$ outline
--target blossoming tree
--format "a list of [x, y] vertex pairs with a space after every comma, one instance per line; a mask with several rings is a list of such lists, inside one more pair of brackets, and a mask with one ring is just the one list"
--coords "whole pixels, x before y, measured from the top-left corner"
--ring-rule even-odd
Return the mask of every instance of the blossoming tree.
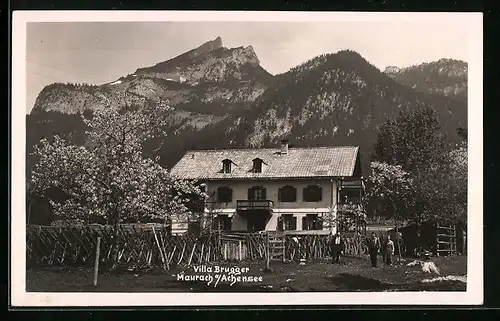
[[384, 205], [388, 211], [392, 214], [396, 224], [396, 232], [398, 236], [396, 240], [398, 251], [399, 260], [401, 260], [401, 252], [398, 227], [402, 218], [409, 218], [416, 213], [413, 211], [415, 198], [413, 184], [413, 179], [409, 173], [403, 169], [401, 165], [393, 165], [377, 162], [371, 162], [371, 174], [368, 179], [367, 186], [366, 200], [369, 202], [379, 202]]
[[186, 205], [189, 200], [187, 196], [203, 196], [194, 182], [180, 180], [170, 175], [168, 170], [158, 164], [159, 156], [146, 155], [142, 146], [153, 141], [160, 142], [170, 108], [162, 102], [137, 107], [125, 107], [119, 110], [111, 108], [107, 108], [95, 111], [92, 117], [83, 119], [88, 128], [86, 135], [86, 143], [82, 146], [72, 145], [62, 138], [56, 136], [51, 143], [43, 138], [33, 152], [39, 159], [31, 174], [29, 185], [32, 193], [42, 196], [49, 188], [56, 188], [63, 192], [66, 197], [65, 201], [57, 200], [50, 200], [56, 215], [69, 219], [83, 220], [92, 215], [101, 217], [114, 226], [116, 241], [118, 225], [125, 221], [139, 221], [144, 218], [183, 219], [193, 215]]

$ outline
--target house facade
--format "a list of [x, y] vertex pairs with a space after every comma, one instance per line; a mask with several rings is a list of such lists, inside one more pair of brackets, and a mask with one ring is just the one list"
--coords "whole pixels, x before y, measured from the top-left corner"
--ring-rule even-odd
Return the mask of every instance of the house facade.
[[[324, 234], [337, 232], [339, 226], [337, 217], [345, 203], [351, 206], [360, 206], [363, 189], [359, 153], [359, 148], [347, 146], [336, 147], [300, 148], [289, 148], [288, 141], [283, 140], [280, 148], [268, 149], [240, 149], [188, 151], [180, 161], [172, 168], [171, 173], [179, 178], [196, 180], [201, 183], [209, 197], [205, 205], [205, 215], [214, 229], [247, 232], [270, 231], [283, 231], [291, 233], [311, 233]], [[179, 231], [183, 229], [182, 222], [173, 227]]]

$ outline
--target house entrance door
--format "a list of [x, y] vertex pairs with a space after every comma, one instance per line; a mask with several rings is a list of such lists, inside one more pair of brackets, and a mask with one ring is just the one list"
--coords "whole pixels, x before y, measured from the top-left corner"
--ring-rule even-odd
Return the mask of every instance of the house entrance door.
[[265, 230], [268, 219], [269, 216], [264, 214], [258, 213], [252, 213], [248, 215], [247, 224], [247, 230], [250, 232], [256, 232]]

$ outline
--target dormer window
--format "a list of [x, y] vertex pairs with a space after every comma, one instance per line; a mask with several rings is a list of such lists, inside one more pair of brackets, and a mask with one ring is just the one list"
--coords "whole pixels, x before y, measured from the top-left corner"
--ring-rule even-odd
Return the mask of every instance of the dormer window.
[[260, 173], [262, 172], [262, 168], [263, 160], [258, 158], [256, 158], [253, 160], [253, 164], [252, 171], [254, 173]]
[[222, 172], [225, 173], [231, 173], [231, 167], [232, 161], [228, 159], [225, 159], [221, 162], [223, 163], [223, 167]]

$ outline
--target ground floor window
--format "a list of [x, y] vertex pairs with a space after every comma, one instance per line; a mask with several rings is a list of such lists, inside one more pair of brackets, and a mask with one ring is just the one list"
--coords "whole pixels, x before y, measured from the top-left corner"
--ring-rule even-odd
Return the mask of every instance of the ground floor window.
[[291, 214], [283, 214], [285, 215], [281, 215], [278, 219], [278, 230], [292, 231], [297, 229], [297, 217], [295, 217]]
[[227, 215], [219, 215], [214, 218], [214, 229], [217, 230], [222, 230], [227, 231], [231, 230], [231, 221], [232, 223], [231, 217], [230, 217]]
[[187, 227], [188, 233], [197, 235], [200, 234], [201, 230], [201, 226], [200, 221], [196, 220], [189, 220], [188, 223], [188, 229]]
[[322, 230], [323, 226], [322, 225], [322, 219], [317, 215], [319, 214], [307, 214], [302, 220], [302, 229], [305, 230]]

